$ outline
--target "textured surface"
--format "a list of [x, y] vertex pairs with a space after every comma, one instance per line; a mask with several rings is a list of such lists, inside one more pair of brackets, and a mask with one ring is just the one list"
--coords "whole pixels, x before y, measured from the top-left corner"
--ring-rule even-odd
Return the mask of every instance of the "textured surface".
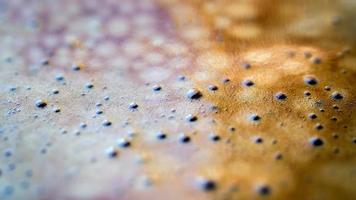
[[356, 24], [356, 2], [344, 0], [337, 1], [277, 0], [216, 1], [190, 0], [10, 0], [0, 0], [0, 199], [237, 199], [356, 199], [356, 166], [356, 119], [355, 114], [356, 88], [353, 80], [356, 76]]

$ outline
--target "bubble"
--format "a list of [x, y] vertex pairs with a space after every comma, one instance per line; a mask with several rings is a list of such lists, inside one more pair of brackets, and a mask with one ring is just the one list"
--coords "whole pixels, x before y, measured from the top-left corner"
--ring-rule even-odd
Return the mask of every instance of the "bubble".
[[113, 158], [117, 156], [118, 154], [118, 152], [114, 147], [110, 146], [112, 147], [107, 147], [109, 148], [105, 149], [105, 153], [109, 158]]
[[198, 117], [194, 115], [190, 114], [186, 116], [186, 120], [189, 122], [194, 122], [198, 120]]
[[314, 113], [311, 113], [307, 116], [311, 119], [316, 119], [317, 117], [318, 116]]
[[86, 83], [85, 86], [87, 89], [91, 89], [95, 86], [91, 83]]
[[355, 137], [353, 138], [352, 139], [352, 143], [356, 144], [356, 137]]
[[211, 140], [215, 142], [219, 141], [221, 139], [220, 136], [214, 133], [211, 133], [209, 137], [210, 139]]
[[249, 63], [245, 63], [247, 62], [241, 64], [241, 66], [245, 69], [250, 69], [251, 68], [251, 64]]
[[38, 99], [40, 100], [36, 100], [35, 105], [36, 107], [40, 108], [44, 108], [48, 105], [47, 104], [44, 100]]
[[308, 76], [304, 76], [304, 83], [308, 85], [315, 85], [319, 82], [318, 81], [315, 77], [311, 75], [306, 75]]
[[81, 70], [81, 66], [74, 64], [72, 66], [72, 70], [75, 71], [80, 71]]
[[282, 160], [283, 158], [283, 157], [282, 153], [278, 152], [276, 154], [275, 152], [274, 158], [277, 160]]
[[322, 61], [320, 57], [315, 57], [312, 59], [312, 63], [315, 64], [320, 64]]
[[217, 186], [216, 182], [210, 179], [208, 179], [202, 178], [199, 182], [199, 186], [201, 190], [205, 191], [209, 192], [207, 191], [212, 191], [216, 189], [217, 187]]
[[230, 79], [228, 78], [224, 78], [222, 82], [225, 84], [229, 83], [230, 81]]
[[59, 94], [59, 90], [57, 89], [53, 89], [52, 92], [52, 94]]
[[182, 143], [189, 143], [191, 139], [190, 137], [183, 133], [179, 135], [179, 141]]
[[336, 133], [333, 133], [332, 136], [334, 139], [338, 139], [339, 137], [340, 136]]
[[256, 188], [257, 193], [262, 196], [265, 196], [270, 194], [271, 193], [271, 189], [268, 185], [262, 184], [263, 185], [258, 185]]
[[324, 128], [322, 124], [319, 123], [315, 125], [315, 129], [320, 130], [322, 130]]
[[312, 57], [312, 53], [308, 51], [305, 51], [304, 54], [305, 58], [311, 58]]
[[210, 91], [217, 91], [218, 89], [219, 88], [215, 85], [209, 85], [208, 88]]
[[310, 96], [312, 94], [308, 91], [304, 91], [304, 96]]
[[9, 185], [5, 187], [3, 193], [5, 196], [9, 196], [13, 194], [14, 192], [14, 187]]
[[161, 91], [162, 87], [158, 85], [154, 85], [152, 88], [152, 90], [157, 92], [160, 91]]
[[336, 91], [332, 93], [331, 97], [335, 100], [340, 100], [344, 98], [344, 96], [339, 92]]
[[63, 81], [64, 79], [63, 75], [56, 75], [55, 79], [58, 81]]
[[243, 81], [243, 85], [249, 87], [253, 86], [254, 84], [255, 83], [251, 80], [247, 79]]
[[313, 147], [318, 147], [323, 145], [324, 143], [324, 142], [321, 138], [317, 137], [312, 137], [309, 141], [311, 145], [315, 146]]
[[194, 98], [194, 100], [198, 99], [202, 97], [202, 94], [199, 90], [195, 89], [190, 89], [187, 93], [186, 95], [188, 98], [193, 100]]
[[167, 136], [164, 132], [160, 131], [159, 132], [158, 131], [156, 135], [157, 139], [162, 140], [166, 139]]
[[332, 106], [334, 108], [332, 109], [339, 110], [339, 106], [335, 104]]
[[129, 105], [129, 109], [134, 110], [136, 110], [139, 106], [137, 103], [133, 102], [132, 101]]
[[108, 127], [106, 126], [111, 126], [112, 124], [112, 122], [106, 119], [102, 122], [102, 125]]
[[278, 100], [283, 100], [287, 99], [287, 95], [281, 92], [277, 92], [279, 93], [276, 93], [275, 98]]
[[50, 63], [48, 59], [46, 59], [42, 61], [41, 60], [41, 64], [45, 66], [49, 65]]
[[179, 81], [185, 81], [186, 79], [187, 78], [183, 75], [179, 75], [178, 78]]
[[4, 156], [7, 157], [11, 157], [13, 153], [11, 149], [5, 149], [3, 152]]
[[249, 120], [256, 122], [260, 121], [261, 119], [262, 118], [258, 115], [256, 114], [252, 114], [249, 116]]
[[87, 128], [87, 124], [82, 122], [82, 123], [79, 124], [79, 127], [83, 129]]
[[228, 128], [230, 132], [235, 132], [236, 128], [232, 126], [231, 126]]
[[259, 144], [263, 143], [263, 138], [259, 136], [256, 136], [252, 137], [253, 142], [257, 144]]
[[124, 138], [120, 138], [117, 140], [117, 144], [119, 147], [126, 148], [131, 146], [131, 143], [128, 139]]
[[325, 85], [324, 90], [329, 91], [331, 90], [331, 86], [326, 86]]
[[17, 89], [17, 87], [15, 86], [11, 86], [9, 90], [11, 92], [18, 90]]

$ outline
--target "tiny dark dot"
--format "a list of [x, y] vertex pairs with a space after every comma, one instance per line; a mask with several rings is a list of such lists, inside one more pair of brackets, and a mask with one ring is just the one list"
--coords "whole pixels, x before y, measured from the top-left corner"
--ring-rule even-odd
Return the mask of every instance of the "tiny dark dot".
[[323, 125], [322, 125], [318, 123], [318, 124], [315, 125], [315, 129], [320, 130], [322, 130], [324, 128]]
[[88, 89], [91, 89], [95, 86], [91, 83], [88, 83], [84, 86]]
[[200, 184], [201, 189], [205, 191], [212, 191], [216, 189], [216, 184], [213, 180], [205, 179], [207, 180], [202, 180]]
[[259, 195], [264, 196], [269, 195], [271, 192], [271, 190], [269, 186], [265, 185], [261, 185], [257, 187], [257, 191]]
[[307, 116], [311, 119], [316, 119], [317, 117], [318, 116], [314, 113], [311, 113]]
[[317, 137], [312, 137], [314, 138], [311, 138], [309, 142], [311, 142], [309, 143], [316, 147], [322, 146], [324, 144], [323, 140]]
[[304, 82], [309, 85], [316, 85], [318, 83], [317, 79], [313, 76], [307, 75], [309, 76], [305, 76], [304, 78]]
[[194, 122], [198, 120], [198, 117], [194, 115], [190, 114], [186, 116], [186, 120], [189, 122]]
[[226, 84], [230, 82], [230, 79], [229, 78], [225, 78], [221, 81], [225, 84]]
[[325, 85], [324, 90], [329, 91], [331, 90], [331, 86], [326, 86]]
[[244, 85], [248, 87], [250, 87], [254, 85], [254, 81], [253, 83], [252, 81], [247, 79], [248, 80], [244, 80], [243, 82], [243, 86]]
[[312, 53], [308, 51], [304, 52], [305, 59], [306, 58], [311, 58], [312, 57]]
[[331, 107], [333, 107], [333, 109], [338, 110], [340, 108], [335, 104]]
[[182, 81], [186, 80], [186, 77], [184, 75], [180, 75], [179, 77], [178, 75], [178, 80]]
[[334, 139], [338, 139], [339, 137], [340, 136], [336, 133], [333, 133], [332, 136]]
[[332, 98], [336, 100], [340, 100], [344, 98], [344, 97], [341, 93], [337, 92], [333, 92], [331, 96], [332, 96]]
[[229, 127], [229, 131], [233, 132], [237, 129], [235, 127], [231, 126]]
[[186, 93], [188, 94], [186, 94], [189, 99], [196, 99], [194, 100], [201, 98], [202, 96], [202, 94], [199, 90], [195, 89], [191, 89]]
[[97, 109], [96, 114], [100, 115], [104, 113], [103, 112], [102, 110], [98, 110]]
[[55, 108], [54, 107], [53, 112], [57, 113], [61, 112], [61, 109], [59, 108]]
[[259, 144], [263, 143], [263, 138], [259, 137], [253, 137], [253, 139], [254, 143]]
[[5, 157], [11, 157], [12, 155], [12, 150], [10, 149], [6, 149], [6, 151], [5, 149], [3, 153]]
[[159, 140], [163, 140], [166, 139], [167, 136], [164, 132], [160, 131], [159, 131], [156, 136]]
[[274, 158], [277, 160], [282, 160], [283, 159], [283, 155], [282, 154], [278, 152], [278, 153], [275, 154]]
[[155, 85], [152, 87], [153, 91], [157, 91], [156, 92], [161, 90], [162, 88], [162, 87], [158, 85]]
[[321, 62], [321, 58], [319, 57], [314, 57], [312, 60], [313, 63], [316, 64], [320, 64]]
[[333, 151], [336, 155], [337, 154], [340, 152], [340, 149], [336, 147], [333, 149]]
[[312, 94], [308, 91], [305, 91], [304, 94], [306, 96], [310, 96]]
[[58, 75], [54, 78], [58, 81], [63, 81], [64, 79], [65, 78], [61, 75]]
[[81, 67], [78, 65], [72, 65], [72, 69], [73, 71], [77, 71], [81, 70]]
[[107, 120], [104, 120], [102, 123], [103, 126], [111, 126], [112, 124], [113, 123]]
[[79, 127], [83, 129], [87, 128], [87, 124], [83, 123], [80, 123]]
[[253, 114], [250, 116], [250, 120], [255, 121], [260, 121], [261, 119], [261, 117], [255, 114]]
[[44, 65], [49, 65], [50, 61], [49, 63], [49, 60], [46, 59], [42, 61], [41, 64]]
[[182, 143], [189, 143], [191, 139], [190, 137], [184, 134], [181, 134], [179, 138], [179, 141]]
[[47, 106], [47, 103], [43, 100], [37, 100], [35, 103], [36, 107], [41, 108], [43, 108]]
[[139, 107], [137, 103], [133, 102], [129, 104], [129, 108], [133, 110], [137, 109]]
[[333, 121], [337, 121], [337, 119], [334, 115], [333, 117], [331, 117], [332, 122]]
[[218, 89], [219, 88], [215, 85], [209, 85], [208, 88], [210, 91], [217, 91]]
[[55, 89], [53, 89], [52, 92], [52, 94], [59, 94], [59, 90]]
[[275, 96], [276, 99], [279, 100], [283, 100], [287, 99], [287, 95], [281, 92], [278, 92]]
[[211, 134], [210, 137], [211, 140], [215, 142], [219, 141], [221, 139], [219, 135], [213, 134]]
[[241, 66], [245, 69], [250, 69], [251, 68], [251, 64], [247, 63], [242, 63]]
[[352, 139], [352, 141], [355, 145], [356, 144], [356, 137]]
[[117, 144], [119, 147], [126, 148], [131, 146], [131, 142], [128, 140], [124, 138], [121, 138], [117, 140]]
[[113, 158], [117, 156], [118, 154], [117, 150], [113, 147], [110, 147], [106, 149], [105, 152], [105, 153], [109, 158]]

